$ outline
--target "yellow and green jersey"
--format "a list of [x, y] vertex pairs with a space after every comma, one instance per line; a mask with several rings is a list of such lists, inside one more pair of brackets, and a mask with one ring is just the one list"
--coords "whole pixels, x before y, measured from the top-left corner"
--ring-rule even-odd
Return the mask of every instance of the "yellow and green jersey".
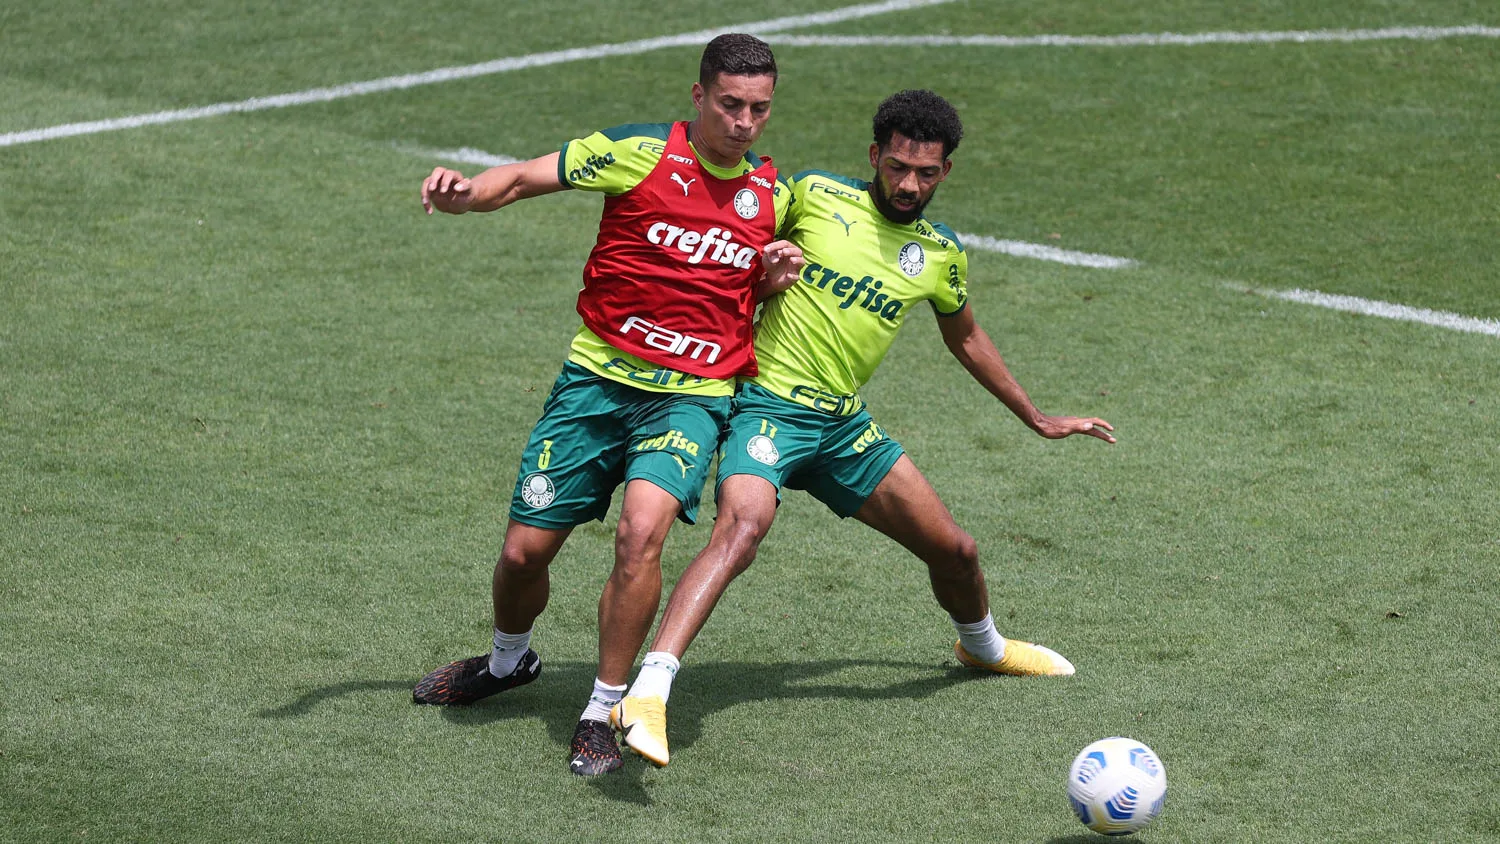
[[[565, 143], [559, 154], [558, 180], [567, 187], [613, 195], [624, 194], [639, 185], [656, 167], [665, 151], [672, 124], [625, 124]], [[708, 379], [667, 368], [617, 349], [586, 327], [581, 327], [572, 342], [568, 359], [601, 376], [645, 390], [702, 395], [729, 395], [733, 390], [733, 379]], [[698, 155], [699, 162], [710, 175], [726, 179], [738, 178], [759, 168], [762, 160], [751, 151], [735, 168], [721, 168]], [[779, 178], [773, 192], [777, 227], [785, 220], [790, 190]]]
[[893, 223], [879, 212], [869, 194], [869, 183], [819, 171], [797, 173], [790, 185], [790, 205], [780, 234], [802, 248], [806, 262], [798, 284], [765, 302], [754, 336], [760, 375], [747, 379], [779, 396], [830, 414], [848, 415], [864, 407], [857, 394], [883, 360], [911, 309], [924, 300], [941, 316], [958, 314], [966, 305], [967, 255], [952, 230], [921, 218], [910, 224]]

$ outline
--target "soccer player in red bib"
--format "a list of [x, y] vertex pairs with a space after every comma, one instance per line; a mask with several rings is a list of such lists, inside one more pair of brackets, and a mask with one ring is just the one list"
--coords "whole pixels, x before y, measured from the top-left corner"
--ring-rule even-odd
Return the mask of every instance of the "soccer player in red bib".
[[899, 543], [925, 564], [934, 596], [957, 630], [954, 656], [964, 665], [1002, 675], [1055, 676], [1073, 674], [1073, 663], [1045, 645], [1002, 637], [989, 610], [988, 591], [975, 541], [958, 523], [901, 445], [875, 420], [859, 393], [891, 348], [908, 314], [925, 301], [934, 311], [944, 344], [972, 377], [1037, 434], [1054, 440], [1079, 435], [1113, 443], [1112, 426], [1104, 419], [1044, 414], [1035, 406], [973, 314], [967, 291], [968, 256], [953, 230], [927, 218], [923, 212], [948, 174], [964, 129], [954, 106], [930, 90], [907, 90], [887, 98], [876, 111], [869, 154], [872, 179], [852, 179], [815, 169], [797, 174], [789, 184], [792, 201], [782, 233], [801, 249], [805, 267], [797, 284], [766, 302], [755, 333], [761, 371], [742, 380], [718, 462], [717, 514], [710, 542], [677, 580], [653, 643], [632, 686], [612, 716], [629, 748], [660, 767], [670, 762], [665, 709], [683, 655], [734, 578], [751, 564], [775, 517], [781, 488], [805, 490], [839, 516], [856, 518]]
[[597, 241], [585, 267], [577, 308], [583, 323], [524, 450], [501, 555], [493, 574], [494, 631], [491, 652], [440, 667], [420, 680], [413, 693], [418, 704], [463, 705], [529, 682], [540, 675], [540, 660], [530, 646], [533, 625], [549, 599], [548, 568], [575, 526], [604, 517], [615, 489], [626, 484], [615, 540], [615, 563], [599, 603], [599, 666], [595, 685], [571, 741], [569, 767], [577, 775], [600, 775], [621, 766], [620, 752], [608, 721], [660, 604], [662, 547], [673, 520], [695, 521], [709, 465], [728, 417], [735, 378], [758, 372], [751, 342], [755, 304], [764, 294], [787, 286], [800, 269], [800, 251], [774, 237], [785, 215], [788, 195], [771, 161], [750, 151], [768, 121], [778, 69], [768, 45], [753, 36], [734, 34], [716, 37], [704, 50], [692, 98], [698, 117], [690, 122], [623, 125], [568, 142], [558, 153], [492, 168], [472, 178], [439, 166], [422, 184], [422, 202], [428, 212], [494, 211], [516, 201], [573, 188], [605, 194]]

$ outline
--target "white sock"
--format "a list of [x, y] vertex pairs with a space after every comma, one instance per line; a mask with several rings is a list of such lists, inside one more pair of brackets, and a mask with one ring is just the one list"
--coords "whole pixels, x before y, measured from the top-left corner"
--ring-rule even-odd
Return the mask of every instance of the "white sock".
[[630, 688], [629, 695], [639, 697], [659, 696], [665, 703], [669, 698], [672, 683], [680, 667], [680, 661], [668, 652], [651, 651], [646, 654], [635, 682]]
[[507, 634], [496, 628], [493, 635], [493, 645], [489, 663], [489, 671], [495, 677], [502, 678], [513, 672], [528, 649], [531, 636], [531, 630], [521, 634]]
[[970, 624], [963, 624], [954, 620], [953, 624], [959, 635], [959, 639], [965, 651], [982, 662], [991, 663], [999, 662], [1004, 657], [1005, 647], [1005, 640], [998, 632], [991, 615], [987, 614], [981, 621]]
[[588, 705], [583, 712], [580, 720], [588, 720], [608, 722], [610, 710], [619, 702], [626, 690], [626, 685], [614, 686], [604, 683], [596, 678]]

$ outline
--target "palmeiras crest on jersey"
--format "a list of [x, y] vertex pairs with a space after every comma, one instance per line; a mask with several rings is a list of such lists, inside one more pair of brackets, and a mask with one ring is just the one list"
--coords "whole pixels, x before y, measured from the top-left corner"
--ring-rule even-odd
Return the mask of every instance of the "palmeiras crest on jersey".
[[760, 200], [753, 190], [746, 188], [738, 191], [735, 196], [733, 204], [736, 212], [744, 219], [753, 219], [760, 213]]
[[902, 272], [909, 277], [915, 277], [921, 274], [925, 266], [925, 253], [921, 246], [918, 242], [913, 241], [905, 244], [898, 253], [898, 265]]
[[555, 500], [556, 494], [554, 485], [546, 475], [539, 473], [532, 473], [525, 478], [521, 487], [521, 497], [526, 504], [534, 508], [540, 509], [548, 507]]
[[766, 465], [775, 465], [779, 459], [779, 452], [774, 443], [770, 438], [764, 435], [756, 435], [747, 442], [746, 449], [748, 455], [753, 459]]

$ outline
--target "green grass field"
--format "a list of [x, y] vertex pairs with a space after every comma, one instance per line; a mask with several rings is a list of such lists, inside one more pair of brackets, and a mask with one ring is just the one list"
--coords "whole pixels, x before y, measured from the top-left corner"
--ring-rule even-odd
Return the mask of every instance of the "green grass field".
[[[903, 87], [932, 87], [957, 103], [969, 131], [930, 215], [965, 233], [1135, 259], [1132, 269], [1094, 269], [974, 250], [969, 288], [975, 312], [1043, 410], [1109, 418], [1121, 442], [1041, 441], [986, 395], [946, 353], [930, 316], [916, 315], [864, 396], [979, 541], [1001, 630], [1055, 646], [1080, 668], [1066, 681], [1013, 681], [960, 671], [923, 568], [891, 543], [791, 492], [755, 566], [737, 582], [688, 656], [671, 698], [672, 764], [586, 781], [568, 774], [563, 756], [594, 672], [597, 597], [609, 568], [612, 522], [581, 527], [553, 568], [553, 598], [536, 631], [542, 680], [464, 712], [412, 706], [409, 687], [433, 665], [482, 650], [489, 632], [488, 583], [522, 444], [579, 322], [571, 307], [598, 216], [598, 196], [567, 193], [487, 216], [425, 218], [417, 189], [443, 149], [528, 158], [607, 125], [686, 118], [701, 43], [284, 107], [0, 146], [0, 841], [798, 841], [1079, 842], [1100, 840], [1075, 822], [1063, 794], [1068, 761], [1092, 739], [1121, 733], [1149, 743], [1166, 762], [1172, 790], [1145, 842], [1500, 841], [1500, 447], [1500, 337], [1311, 307], [1266, 295], [1293, 287], [1500, 320], [1500, 40], [1453, 39], [1119, 47], [776, 46], [783, 77], [762, 150], [790, 172], [813, 166], [864, 177], [870, 117], [880, 98]], [[0, 134], [174, 110], [840, 8], [835, 3], [493, 3], [59, 2], [0, 10]], [[1471, 0], [1352, 0], [1343, 4], [967, 0], [788, 30], [788, 35], [1002, 35], [1239, 32], [1500, 24], [1495, 6]], [[674, 530], [664, 560], [669, 584], [708, 537], [708, 522]]]

